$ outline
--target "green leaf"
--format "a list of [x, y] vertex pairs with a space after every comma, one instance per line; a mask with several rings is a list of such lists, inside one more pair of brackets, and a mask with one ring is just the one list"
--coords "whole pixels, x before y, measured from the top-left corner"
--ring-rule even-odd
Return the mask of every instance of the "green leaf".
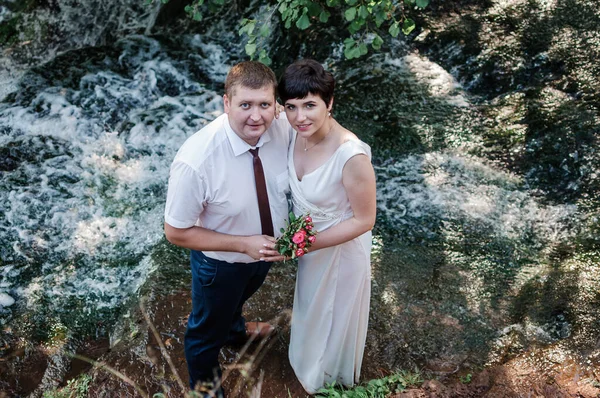
[[303, 30], [309, 27], [310, 26], [310, 22], [308, 16], [306, 12], [304, 12], [300, 18], [296, 21], [296, 25], [299, 29]]
[[318, 16], [321, 12], [322, 11], [322, 7], [316, 2], [311, 2], [308, 7], [308, 14], [310, 17], [314, 17]]
[[202, 15], [200, 11], [195, 11], [193, 15], [193, 19], [196, 21], [201, 21], [202, 19]]
[[335, 7], [339, 5], [340, 4], [340, 0], [326, 0], [326, 5], [330, 7]]
[[167, 4], [169, 0], [161, 0], [162, 4]]
[[286, 3], [281, 3], [278, 9], [278, 11], [282, 14], [286, 11], [288, 7]]
[[397, 21], [390, 26], [389, 31], [390, 35], [395, 38], [397, 37], [400, 31], [399, 25]]
[[372, 45], [373, 49], [378, 50], [380, 49], [383, 43], [383, 39], [378, 35], [376, 34], [372, 42]]
[[249, 22], [247, 26], [247, 33], [249, 36], [252, 35], [253, 32], [256, 26], [256, 22], [257, 21], [253, 20]]
[[351, 47], [346, 47], [345, 51], [344, 52], [345, 57], [348, 59], [358, 58], [360, 55], [360, 51], [358, 46], [355, 45]]
[[224, 5], [224, 0], [211, 0], [212, 3], [216, 5], [220, 6]]
[[410, 34], [415, 28], [416, 24], [415, 23], [412, 19], [408, 18], [407, 17], [404, 21], [402, 28], [403, 33], [406, 35]]
[[424, 8], [428, 6], [429, 2], [429, 0], [416, 0], [416, 6], [420, 8]]
[[347, 9], [344, 14], [347, 21], [349, 21], [349, 22], [354, 20], [356, 16], [357, 10], [357, 9], [353, 7], [348, 9]]
[[[186, 5], [184, 9], [186, 13], [191, 13], [193, 11], [193, 7], [190, 5]], [[151, 1], [153, 0], [149, 0]]]
[[367, 9], [368, 8], [363, 5], [361, 5], [358, 10], [358, 14], [361, 18], [366, 19], [369, 15], [369, 13]]
[[387, 14], [385, 11], [381, 10], [375, 14], [375, 18], [376, 26], [379, 27], [381, 26], [383, 22], [387, 19]]
[[264, 49], [260, 52], [258, 61], [268, 66], [271, 65], [272, 61], [271, 59], [268, 55], [266, 51]]
[[358, 18], [351, 22], [351, 23], [348, 28], [352, 35], [362, 29], [363, 25], [365, 24], [365, 20], [361, 18]]
[[348, 5], [352, 6], [356, 4], [358, 0], [345, 0]]
[[266, 37], [268, 36], [270, 32], [270, 28], [268, 24], [267, 25], [266, 23], [262, 25], [260, 29], [260, 33], [259, 33], [261, 37]]
[[327, 22], [331, 14], [326, 10], [324, 10], [320, 13], [319, 18], [320, 22], [325, 23]]
[[365, 55], [368, 53], [368, 48], [366, 44], [365, 43], [361, 43], [359, 46], [359, 50], [360, 56]]
[[252, 57], [256, 51], [257, 46], [256, 43], [247, 43], [245, 47], [245, 51], [248, 56]]

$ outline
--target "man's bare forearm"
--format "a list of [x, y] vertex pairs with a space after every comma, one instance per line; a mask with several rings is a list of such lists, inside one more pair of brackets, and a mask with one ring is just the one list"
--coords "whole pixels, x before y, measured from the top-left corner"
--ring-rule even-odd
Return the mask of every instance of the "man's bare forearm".
[[178, 246], [199, 251], [213, 251], [236, 252], [244, 252], [244, 247], [243, 242], [244, 236], [231, 235], [221, 233], [197, 226], [183, 229], [179, 228], [175, 228], [165, 222], [164, 226], [165, 234], [168, 241]]
[[276, 239], [263, 235], [254, 235], [248, 236], [224, 234], [204, 228], [195, 226], [185, 229], [175, 228], [165, 222], [164, 226], [165, 234], [168, 241], [178, 246], [194, 250], [203, 251], [211, 251], [234, 252], [246, 254], [257, 260], [266, 256], [277, 254], [271, 250], [265, 245], [271, 245]]

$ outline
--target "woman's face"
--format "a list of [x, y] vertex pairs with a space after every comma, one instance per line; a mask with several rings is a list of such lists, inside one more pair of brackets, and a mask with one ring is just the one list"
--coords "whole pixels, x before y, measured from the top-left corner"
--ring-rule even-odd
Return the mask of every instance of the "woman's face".
[[[288, 120], [301, 137], [306, 138], [323, 128], [327, 119], [333, 100], [328, 106], [320, 96], [309, 93], [305, 98], [299, 99], [290, 99], [285, 102], [285, 110]], [[327, 124], [324, 128], [329, 128]]]

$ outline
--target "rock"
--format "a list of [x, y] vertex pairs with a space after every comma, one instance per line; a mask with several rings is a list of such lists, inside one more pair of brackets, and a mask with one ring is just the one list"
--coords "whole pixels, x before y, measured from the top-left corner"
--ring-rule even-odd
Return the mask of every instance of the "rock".
[[429, 395], [426, 394], [423, 390], [419, 389], [410, 389], [401, 393], [391, 396], [391, 398], [427, 398]]
[[490, 388], [491, 380], [490, 373], [486, 370], [485, 370], [475, 375], [471, 384], [474, 387], [481, 390], [489, 390]]
[[436, 380], [428, 380], [423, 383], [421, 387], [429, 393], [428, 397], [435, 398], [449, 397], [449, 391], [447, 387], [443, 385], [440, 381]]
[[14, 304], [15, 302], [14, 298], [13, 298], [7, 294], [2, 292], [0, 292], [0, 306], [4, 307], [8, 307]]

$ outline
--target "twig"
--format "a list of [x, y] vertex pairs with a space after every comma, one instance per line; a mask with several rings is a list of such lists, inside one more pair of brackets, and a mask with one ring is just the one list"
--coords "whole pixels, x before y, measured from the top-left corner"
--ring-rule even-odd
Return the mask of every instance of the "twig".
[[86, 362], [91, 364], [95, 367], [103, 369], [114, 375], [133, 387], [143, 398], [149, 398], [148, 394], [145, 393], [135, 382], [125, 375], [117, 370], [104, 363], [93, 360], [78, 354], [67, 354], [72, 357]]
[[261, 369], [259, 379], [257, 383], [252, 390], [251, 394], [249, 398], [261, 398], [262, 386], [264, 379], [264, 370]]
[[160, 348], [162, 354], [165, 358], [183, 393], [186, 393], [186, 388], [176, 368], [173, 363], [171, 358], [165, 347], [160, 335], [151, 321], [144, 307], [145, 300], [142, 299], [140, 302], [140, 309], [145, 319], [147, 324], [151, 330]]

